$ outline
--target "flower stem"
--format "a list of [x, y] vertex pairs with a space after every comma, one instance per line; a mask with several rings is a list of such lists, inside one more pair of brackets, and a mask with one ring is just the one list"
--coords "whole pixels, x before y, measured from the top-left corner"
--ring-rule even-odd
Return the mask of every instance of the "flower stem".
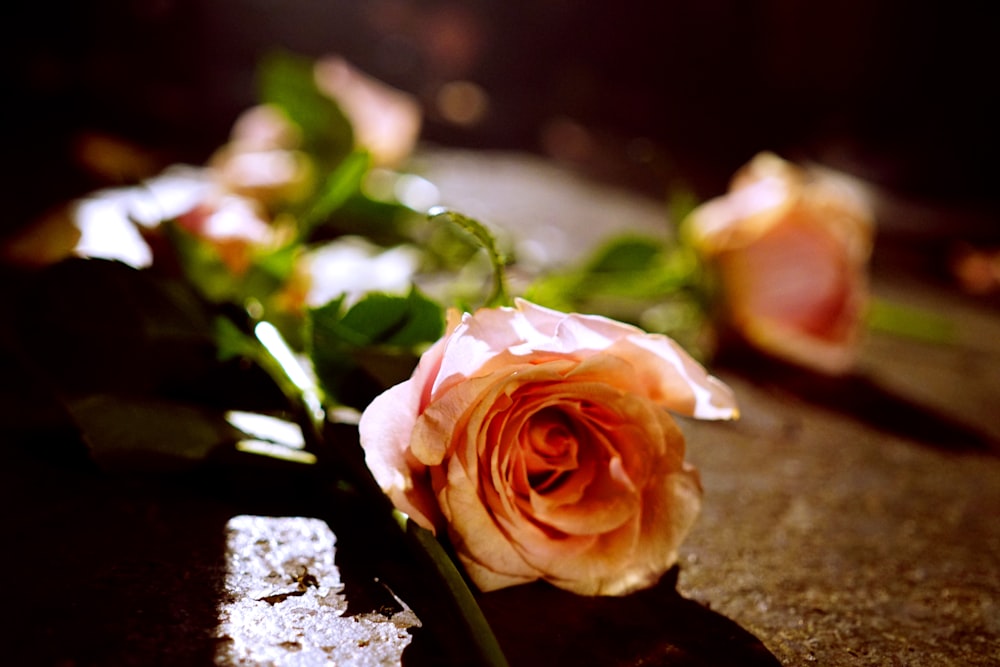
[[869, 306], [867, 320], [868, 326], [872, 330], [930, 343], [945, 344], [954, 343], [956, 338], [954, 322], [950, 319], [920, 308], [880, 299], [873, 299]]
[[477, 220], [443, 207], [434, 207], [427, 214], [429, 220], [445, 217], [448, 221], [458, 226], [471, 235], [487, 253], [493, 270], [493, 282], [492, 289], [484, 304], [487, 307], [506, 306], [511, 305], [512, 301], [507, 289], [505, 267], [508, 259], [497, 248], [495, 237], [487, 227]]

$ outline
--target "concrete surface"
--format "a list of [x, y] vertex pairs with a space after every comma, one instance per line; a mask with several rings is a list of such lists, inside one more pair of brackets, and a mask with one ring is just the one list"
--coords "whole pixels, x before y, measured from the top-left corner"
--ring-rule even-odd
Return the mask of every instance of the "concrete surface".
[[[513, 665], [1000, 665], [1000, 314], [990, 306], [882, 269], [875, 284], [878, 294], [932, 310], [958, 323], [956, 341], [945, 346], [874, 334], [867, 340], [858, 374], [835, 382], [742, 358], [722, 360], [716, 370], [738, 392], [744, 418], [736, 424], [683, 422], [692, 461], [700, 468], [705, 489], [703, 514], [682, 550], [680, 564], [657, 588], [626, 599], [584, 601], [542, 586], [520, 587], [482, 596], [482, 605]], [[21, 665], [323, 665], [446, 664], [423, 629], [434, 619], [418, 619], [381, 584], [343, 565], [340, 542], [324, 522], [247, 502], [166, 481], [108, 478], [77, 462], [24, 452], [10, 457], [0, 472], [3, 544], [1, 588], [7, 612], [0, 631], [1, 663]], [[478, 215], [491, 216], [489, 192], [532, 191], [516, 215], [540, 211], [570, 237], [574, 221], [594, 220], [595, 208], [587, 203], [588, 188], [529, 160], [475, 158], [473, 171], [466, 155], [460, 162]], [[657, 206], [597, 190], [604, 212], [624, 225], [658, 226]], [[492, 191], [483, 181], [506, 174], [510, 181]]]

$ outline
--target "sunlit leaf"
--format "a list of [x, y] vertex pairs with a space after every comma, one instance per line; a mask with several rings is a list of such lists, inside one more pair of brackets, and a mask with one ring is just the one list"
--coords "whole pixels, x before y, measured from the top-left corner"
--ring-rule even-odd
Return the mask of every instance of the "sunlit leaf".
[[422, 348], [440, 337], [443, 331], [444, 318], [441, 306], [413, 288], [407, 296], [371, 293], [345, 311], [342, 298], [308, 312], [308, 347], [311, 360], [324, 390], [348, 404], [363, 408], [371, 394], [408, 377]]
[[601, 273], [614, 272], [626, 273], [643, 271], [652, 266], [663, 250], [663, 243], [653, 239], [634, 237], [627, 237], [614, 241], [600, 249], [598, 253], [588, 264], [588, 272], [594, 272]]
[[303, 137], [303, 147], [317, 162], [322, 171], [327, 171], [346, 157], [354, 149], [354, 134], [349, 120], [334, 100], [323, 94], [316, 85], [313, 60], [283, 52], [272, 52], [262, 59], [258, 71], [259, 102], [280, 107], [292, 122], [301, 129]]
[[574, 310], [594, 310], [586, 306], [597, 300], [614, 297], [653, 302], [670, 297], [680, 290], [694, 289], [701, 278], [697, 258], [685, 248], [671, 246], [659, 240], [635, 237], [620, 237], [612, 240], [597, 250], [590, 260], [581, 268], [550, 274], [539, 279], [526, 290], [526, 298], [551, 307]]
[[306, 238], [313, 227], [321, 223], [341, 207], [351, 198], [360, 192], [362, 182], [371, 165], [370, 155], [364, 151], [356, 151], [347, 156], [327, 177], [318, 192], [315, 200], [300, 221], [300, 238]]

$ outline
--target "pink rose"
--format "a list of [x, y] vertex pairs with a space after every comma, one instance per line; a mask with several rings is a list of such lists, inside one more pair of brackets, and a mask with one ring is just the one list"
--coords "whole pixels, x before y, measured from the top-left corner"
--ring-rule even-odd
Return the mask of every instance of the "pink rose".
[[182, 228], [214, 246], [221, 260], [234, 275], [244, 275], [251, 265], [254, 253], [265, 247], [277, 245], [278, 233], [268, 221], [262, 206], [255, 200], [232, 194], [226, 194], [207, 198], [188, 211], [177, 217], [176, 222]]
[[735, 176], [728, 194], [699, 206], [684, 223], [694, 247], [716, 268], [728, 325], [751, 345], [775, 357], [816, 370], [833, 374], [847, 371], [854, 361], [862, 329], [868, 294], [867, 272], [874, 234], [871, 212], [860, 196], [847, 183], [801, 169], [769, 153], [759, 154]]
[[431, 531], [446, 531], [473, 581], [484, 591], [540, 579], [582, 595], [621, 595], [653, 584], [676, 560], [678, 547], [699, 512], [701, 490], [697, 471], [684, 461], [685, 440], [669, 411], [705, 419], [734, 419], [738, 413], [731, 390], [704, 370], [673, 341], [603, 317], [560, 313], [519, 300], [514, 308], [481, 309], [474, 314], [449, 313], [448, 334], [425, 353], [411, 378], [378, 396], [364, 412], [359, 426], [362, 446], [375, 479], [400, 510]]
[[234, 123], [229, 142], [218, 149], [208, 160], [212, 177], [223, 191], [254, 199], [271, 209], [280, 205], [301, 200], [313, 186], [315, 178], [313, 165], [307, 155], [299, 150], [301, 140], [299, 128], [292, 123], [279, 108], [268, 105], [258, 105], [244, 111]]
[[368, 150], [376, 166], [395, 167], [408, 159], [418, 140], [422, 122], [422, 113], [417, 100], [412, 96], [365, 74], [340, 57], [330, 56], [318, 60], [315, 66], [316, 83], [320, 90], [336, 102], [349, 120], [354, 131], [357, 145]]

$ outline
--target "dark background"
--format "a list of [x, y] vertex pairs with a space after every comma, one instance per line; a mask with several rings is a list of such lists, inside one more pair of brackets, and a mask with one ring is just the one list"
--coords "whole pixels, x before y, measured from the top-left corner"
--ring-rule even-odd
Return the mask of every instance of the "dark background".
[[[162, 162], [200, 162], [224, 140], [235, 114], [255, 102], [253, 71], [260, 56], [276, 46], [307, 55], [342, 54], [364, 71], [418, 96], [425, 108], [424, 139], [443, 145], [521, 149], [573, 159], [595, 172], [647, 188], [661, 175], [634, 168], [655, 154], [689, 178], [702, 196], [717, 194], [733, 171], [762, 148], [836, 165], [908, 197], [974, 211], [996, 221], [998, 129], [996, 21], [959, 3], [912, 3], [896, 0], [822, 2], [715, 0], [692, 2], [572, 2], [568, 0], [298, 0], [280, 3], [263, 0], [95, 0], [75, 3], [23, 3], [6, 13], [0, 76], [9, 92], [4, 103], [4, 199], [10, 207], [0, 231], [30, 219], [50, 204], [103, 185], [73, 158], [74, 141], [85, 131], [107, 132], [150, 150]], [[486, 92], [490, 107], [481, 121], [469, 127], [447, 122], [435, 111], [435, 96], [443, 83], [456, 80], [472, 81]], [[593, 150], [562, 150], [554, 138], [583, 128]]]

